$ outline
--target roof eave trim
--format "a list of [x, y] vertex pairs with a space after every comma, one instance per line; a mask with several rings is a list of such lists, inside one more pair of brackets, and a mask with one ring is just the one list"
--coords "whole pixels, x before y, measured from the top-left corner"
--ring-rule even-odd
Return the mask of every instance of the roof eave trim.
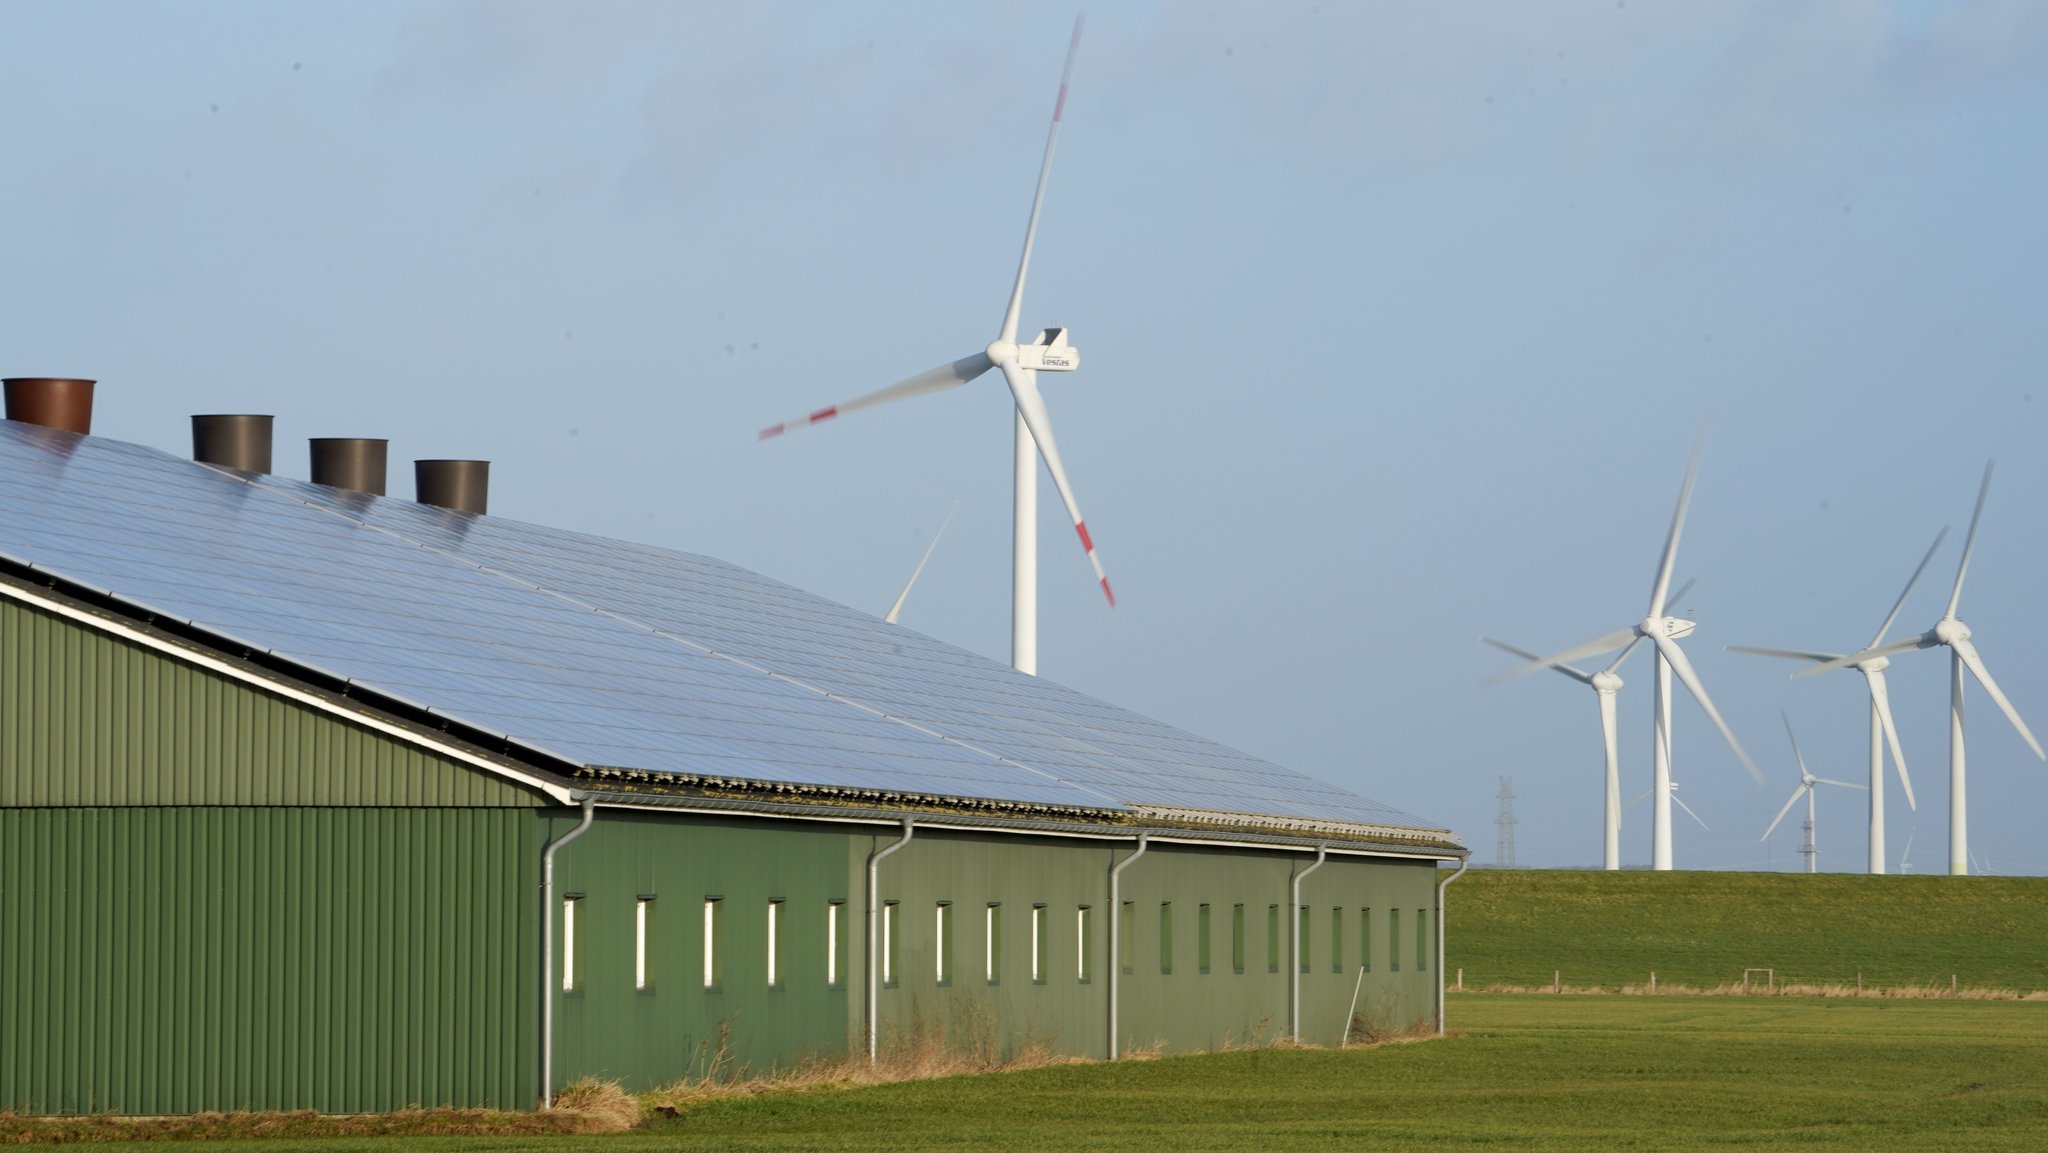
[[0, 580], [0, 595], [21, 602], [150, 649], [184, 663], [207, 670], [427, 750], [535, 790], [564, 805], [578, 804], [579, 792], [544, 779], [364, 711], [347, 708], [337, 702], [247, 667], [111, 617], [89, 611], [64, 599], [47, 597], [12, 580]]
[[989, 817], [966, 813], [926, 812], [874, 807], [823, 806], [704, 797], [622, 793], [594, 789], [586, 791], [594, 804], [604, 808], [709, 816], [751, 816], [765, 819], [896, 826], [907, 817], [924, 826], [960, 831], [1097, 840], [1128, 841], [1142, 833], [1154, 842], [1265, 850], [1306, 850], [1325, 845], [1332, 854], [1462, 862], [1471, 850], [1446, 843], [1423, 843], [1411, 835], [1389, 842], [1347, 843], [1282, 832], [1247, 829], [1235, 834], [1161, 826], [1108, 827], [1075, 821]]

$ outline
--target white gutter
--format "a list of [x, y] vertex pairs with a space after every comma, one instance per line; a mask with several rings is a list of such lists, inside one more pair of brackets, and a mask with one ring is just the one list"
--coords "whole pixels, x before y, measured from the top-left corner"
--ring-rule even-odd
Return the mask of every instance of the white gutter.
[[1114, 865], [1109, 872], [1108, 920], [1109, 924], [1109, 947], [1106, 967], [1108, 974], [1108, 1022], [1107, 1055], [1110, 1060], [1119, 1059], [1119, 993], [1121, 969], [1120, 932], [1121, 915], [1120, 886], [1120, 873], [1148, 850], [1149, 834], [1142, 833], [1137, 836], [1135, 851]]
[[1445, 962], [1445, 888], [1465, 873], [1469, 865], [1469, 858], [1461, 861], [1457, 870], [1437, 885], [1436, 965], [1438, 974], [1436, 1000], [1438, 1036], [1444, 1036], [1446, 1031], [1445, 1018], [1444, 968]]
[[870, 1066], [875, 1065], [878, 1059], [878, 1041], [879, 947], [877, 885], [879, 861], [904, 847], [912, 838], [915, 826], [912, 818], [902, 818], [903, 837], [890, 845], [872, 850], [867, 858], [866, 881], [867, 962], [866, 969], [867, 1001], [867, 1049]]
[[574, 829], [550, 842], [543, 851], [542, 904], [542, 953], [540, 1020], [540, 1110], [551, 1109], [554, 978], [553, 956], [554, 896], [554, 857], [558, 850], [587, 832], [594, 822], [595, 809], [588, 795], [580, 797], [581, 821]]
[[218, 658], [155, 634], [41, 595], [11, 582], [0, 582], [0, 594], [172, 657], [177, 660], [257, 687], [262, 691], [341, 718], [350, 723], [388, 735], [541, 792], [559, 803], [574, 804], [577, 795], [567, 788], [530, 775], [358, 709], [352, 709], [322, 695], [281, 683], [244, 664]]
[[1327, 856], [1327, 846], [1318, 845], [1316, 861], [1305, 869], [1291, 875], [1290, 886], [1290, 937], [1291, 941], [1289, 973], [1290, 1005], [1290, 1028], [1292, 1039], [1296, 1044], [1300, 1044], [1300, 975], [1302, 964], [1300, 934], [1301, 917], [1300, 894], [1301, 880], [1324, 864]]

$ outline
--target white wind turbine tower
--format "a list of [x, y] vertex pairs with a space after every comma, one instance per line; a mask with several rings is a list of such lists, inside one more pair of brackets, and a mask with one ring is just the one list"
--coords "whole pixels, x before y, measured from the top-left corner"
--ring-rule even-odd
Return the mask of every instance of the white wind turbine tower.
[[[1865, 677], [1869, 699], [1869, 840], [1867, 866], [1870, 874], [1884, 874], [1884, 746], [1888, 741], [1909, 808], [1918, 811], [1905, 760], [1892, 715], [1884, 673], [1891, 663], [1888, 657], [1880, 655], [1861, 660], [1852, 665]], [[1866, 649], [1879, 647], [1911, 592], [1949, 531], [1944, 525]], [[1728, 646], [1729, 651], [1755, 654], [1827, 664], [1843, 659], [1841, 654], [1801, 650], [1785, 650], [1745, 646]]]
[[1032, 203], [1017, 274], [997, 338], [977, 352], [875, 392], [760, 430], [759, 439], [767, 439], [862, 408], [957, 387], [999, 367], [1014, 398], [1015, 490], [1013, 536], [1013, 667], [1027, 673], [1036, 673], [1036, 464], [1041, 455], [1069, 514], [1103, 592], [1113, 608], [1116, 600], [1067, 478], [1036, 381], [1039, 370], [1065, 372], [1078, 368], [1078, 350], [1068, 344], [1066, 328], [1046, 328], [1030, 343], [1017, 343], [1019, 313], [1043, 198], [1082, 28], [1082, 19], [1076, 19]]
[[1947, 646], [1951, 652], [1950, 800], [1950, 839], [1949, 868], [1951, 875], [1965, 875], [1970, 871], [1967, 838], [1963, 714], [1964, 670], [1973, 675], [2040, 759], [2048, 760], [2048, 756], [1990, 674], [1972, 642], [1973, 631], [1957, 616], [1959, 601], [1992, 478], [1994, 461], [1987, 464], [1947, 610], [1941, 619], [1921, 635], [1851, 654], [1801, 671], [1794, 676], [1806, 676], [1832, 668], [1843, 667], [1909, 650]]
[[1550, 665], [1558, 665], [1613, 651], [1637, 639], [1649, 639], [1656, 648], [1657, 660], [1653, 746], [1655, 760], [1652, 869], [1672, 869], [1670, 744], [1671, 718], [1671, 678], [1674, 672], [1715, 725], [1760, 788], [1764, 778], [1711, 701], [1690, 662], [1676, 641], [1694, 631], [1694, 620], [1667, 615], [1669, 589], [1675, 557], [1703, 449], [1705, 432], [1704, 427], [1694, 446], [1653, 587], [1647, 616], [1633, 625], [1521, 667], [1517, 674]]
[[1805, 825], [1805, 842], [1800, 851], [1807, 859], [1807, 873], [1817, 872], [1817, 832], [1815, 794], [1818, 783], [1860, 790], [1863, 786], [1811, 774], [1805, 763], [1789, 720], [1789, 715], [1781, 708], [1787, 734], [1792, 746], [1800, 774], [1801, 782], [1781, 810], [1767, 828], [1759, 841], [1767, 841], [1773, 831], [1804, 794], [1807, 804], [1807, 819]]

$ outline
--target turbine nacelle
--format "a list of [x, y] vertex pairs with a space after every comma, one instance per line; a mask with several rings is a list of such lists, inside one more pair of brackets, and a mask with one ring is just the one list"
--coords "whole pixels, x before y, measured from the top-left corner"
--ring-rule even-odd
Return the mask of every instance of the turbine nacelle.
[[1624, 683], [1620, 677], [1612, 672], [1603, 670], [1592, 675], [1588, 682], [1598, 693], [1611, 695], [1617, 693], [1623, 687]]
[[1931, 631], [1932, 635], [1939, 644], [1952, 646], [1956, 641], [1968, 641], [1973, 634], [1966, 624], [1953, 617], [1945, 617], [1937, 622]]
[[1078, 369], [1079, 359], [1078, 349], [1067, 343], [1067, 331], [1064, 327], [1044, 329], [1035, 341], [1026, 345], [998, 339], [987, 346], [985, 352], [991, 362], [999, 365], [1014, 357], [1020, 368], [1032, 371], [1070, 372]]
[[1674, 640], [1690, 635], [1696, 627], [1696, 622], [1690, 618], [1666, 617], [1649, 617], [1636, 626], [1636, 630], [1639, 635], [1653, 640], [1660, 636]]

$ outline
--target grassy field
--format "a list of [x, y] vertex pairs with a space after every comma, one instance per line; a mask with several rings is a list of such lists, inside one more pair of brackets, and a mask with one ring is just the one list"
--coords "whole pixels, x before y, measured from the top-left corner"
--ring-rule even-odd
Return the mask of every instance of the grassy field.
[[250, 1141], [224, 1146], [240, 1153], [526, 1149], [550, 1151], [971, 1149], [976, 1150], [1405, 1150], [1651, 1150], [1737, 1147], [1749, 1149], [2031, 1151], [2048, 1148], [2048, 1002], [1788, 998], [1590, 997], [1466, 994], [1449, 999], [1457, 1037], [1344, 1052], [1270, 1049], [1142, 1062], [1064, 1066], [1007, 1074], [725, 1099], [631, 1133], [607, 1136]]
[[1952, 973], [1961, 986], [2032, 992], [2048, 991], [2048, 878], [2025, 878], [1816, 874], [1474, 870], [1448, 888], [1446, 973], [1463, 968], [1467, 987], [1548, 986], [1559, 969], [1567, 986], [1609, 988], [1644, 985], [1654, 969], [1661, 985], [1708, 987], [1740, 981], [1745, 967], [1773, 967], [1781, 983], [1854, 985], [1860, 970], [1867, 986], [1948, 988]]

